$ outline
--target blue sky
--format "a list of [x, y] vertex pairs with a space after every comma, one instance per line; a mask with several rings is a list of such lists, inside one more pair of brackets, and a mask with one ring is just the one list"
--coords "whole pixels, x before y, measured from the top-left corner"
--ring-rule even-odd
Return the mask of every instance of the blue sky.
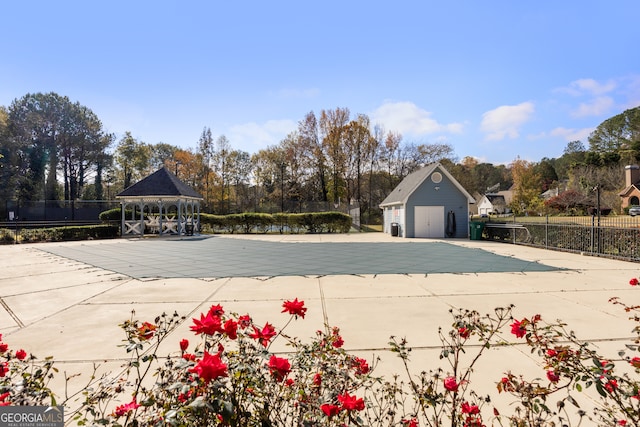
[[400, 132], [407, 143], [450, 143], [460, 159], [468, 155], [494, 164], [511, 162], [517, 157], [536, 162], [543, 157], [560, 157], [568, 141], [581, 140], [586, 146], [589, 133], [605, 119], [640, 104], [640, 56], [638, 52], [640, 4], [637, 0], [524, 2], [516, 0], [406, 1], [220, 1], [216, 0], [150, 1], [42, 1], [22, 0], [2, 4], [2, 49], [0, 53], [0, 105], [9, 106], [13, 100], [34, 92], [57, 92], [92, 109], [102, 121], [105, 129], [120, 138], [127, 131], [148, 144], [162, 142], [194, 149], [204, 127], [210, 127], [214, 136], [226, 135], [232, 147], [252, 153], [282, 140], [310, 110], [318, 113], [323, 109], [348, 108], [354, 116], [362, 112], [389, 131]]

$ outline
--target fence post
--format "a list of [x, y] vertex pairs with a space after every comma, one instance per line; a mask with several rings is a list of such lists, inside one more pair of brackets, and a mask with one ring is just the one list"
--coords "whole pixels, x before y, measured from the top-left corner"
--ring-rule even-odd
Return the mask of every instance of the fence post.
[[547, 213], [546, 217], [545, 228], [545, 249], [548, 249], [548, 232], [549, 220], [549, 216]]
[[593, 255], [594, 252], [594, 244], [595, 224], [595, 215], [592, 215], [591, 228], [590, 250]]

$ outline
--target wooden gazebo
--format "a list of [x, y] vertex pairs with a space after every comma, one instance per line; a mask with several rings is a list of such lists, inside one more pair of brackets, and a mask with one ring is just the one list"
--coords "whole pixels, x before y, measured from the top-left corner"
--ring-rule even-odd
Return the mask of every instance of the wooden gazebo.
[[121, 222], [121, 236], [142, 236], [146, 234], [167, 235], [190, 235], [199, 230], [200, 220], [200, 204], [203, 199], [201, 195], [180, 180], [164, 166], [157, 171], [119, 193], [115, 197], [120, 200], [122, 213]]

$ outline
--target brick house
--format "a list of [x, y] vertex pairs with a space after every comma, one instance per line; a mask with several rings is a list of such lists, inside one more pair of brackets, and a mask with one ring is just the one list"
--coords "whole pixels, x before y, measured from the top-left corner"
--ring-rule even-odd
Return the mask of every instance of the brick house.
[[625, 189], [618, 194], [622, 200], [621, 206], [623, 209], [630, 206], [636, 206], [640, 205], [640, 166], [636, 165], [625, 166]]

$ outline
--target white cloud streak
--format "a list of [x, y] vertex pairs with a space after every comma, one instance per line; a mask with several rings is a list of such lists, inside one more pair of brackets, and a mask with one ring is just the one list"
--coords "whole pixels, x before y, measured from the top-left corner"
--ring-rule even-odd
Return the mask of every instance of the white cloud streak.
[[593, 99], [588, 102], [584, 102], [579, 104], [578, 108], [571, 112], [571, 115], [576, 118], [592, 116], [599, 116], [607, 114], [611, 110], [614, 105], [614, 101], [611, 97], [605, 96], [601, 96]]
[[617, 83], [613, 79], [603, 83], [600, 83], [594, 79], [579, 79], [570, 83], [568, 87], [561, 90], [574, 96], [586, 95], [597, 96], [603, 95], [612, 91], [617, 87]]
[[531, 102], [524, 102], [517, 105], [509, 105], [501, 106], [495, 109], [485, 112], [482, 116], [482, 121], [480, 127], [481, 131], [486, 134], [485, 140], [492, 141], [498, 141], [507, 138], [514, 139], [519, 137], [519, 130], [521, 126], [530, 120], [535, 111], [535, 105]]
[[400, 133], [404, 135], [419, 136], [441, 133], [457, 134], [462, 133], [463, 127], [462, 123], [441, 124], [438, 121], [431, 117], [432, 113], [420, 108], [412, 102], [388, 102], [384, 103], [371, 113], [369, 114], [372, 123], [383, 125], [386, 130]]
[[553, 129], [550, 133], [551, 136], [556, 136], [561, 137], [567, 141], [586, 141], [588, 137], [595, 128], [572, 129], [562, 128], [564, 127], [560, 127]]
[[271, 145], [276, 145], [290, 133], [296, 129], [297, 123], [291, 120], [270, 120], [262, 124], [251, 122], [233, 126], [229, 128], [228, 135], [234, 146], [242, 147], [241, 149], [252, 153]]

